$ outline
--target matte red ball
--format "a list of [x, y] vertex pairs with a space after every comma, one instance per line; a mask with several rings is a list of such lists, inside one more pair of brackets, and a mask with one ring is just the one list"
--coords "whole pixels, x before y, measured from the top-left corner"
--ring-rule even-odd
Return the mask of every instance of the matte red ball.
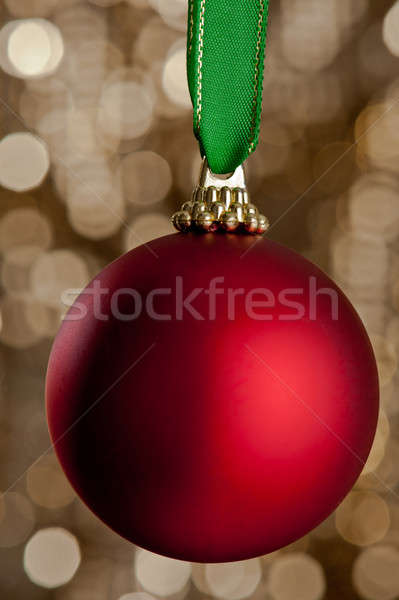
[[[346, 297], [322, 271], [294, 252], [271, 241], [232, 235], [174, 234], [136, 248], [109, 265], [93, 281], [71, 309], [54, 343], [47, 376], [47, 405], [49, 429], [60, 461], [76, 492], [98, 517], [123, 537], [154, 552], [181, 559], [203, 562], [232, 561], [269, 553], [303, 536], [331, 513], [355, 483], [372, 446], [378, 414], [378, 380], [374, 356], [364, 326]], [[184, 308], [180, 302], [192, 293]]]

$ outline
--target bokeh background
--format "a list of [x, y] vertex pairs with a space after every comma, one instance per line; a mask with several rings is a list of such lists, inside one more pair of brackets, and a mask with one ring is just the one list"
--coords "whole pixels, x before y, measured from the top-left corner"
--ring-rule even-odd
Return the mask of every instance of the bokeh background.
[[399, 597], [399, 196], [399, 1], [384, 0], [272, 0], [261, 139], [257, 152], [248, 160], [247, 171], [252, 198], [273, 223], [269, 236], [302, 252], [331, 274], [345, 290], [362, 316], [372, 338], [380, 371], [382, 402], [378, 430], [372, 453], [356, 486], [333, 516], [299, 542], [272, 555], [246, 562], [223, 565], [195, 565], [166, 559], [135, 548], [108, 530], [76, 498], [59, 467], [50, 448], [44, 413], [44, 377], [51, 344], [65, 310], [59, 298], [65, 289], [83, 287], [95, 273], [121, 253], [149, 239], [172, 231], [168, 218], [191, 193], [200, 161], [191, 123], [191, 109], [185, 77], [186, 0], [4, 0], [0, 2], [0, 316], [0, 594], [3, 599], [112, 600], [190, 599], [261, 600], [393, 600]]

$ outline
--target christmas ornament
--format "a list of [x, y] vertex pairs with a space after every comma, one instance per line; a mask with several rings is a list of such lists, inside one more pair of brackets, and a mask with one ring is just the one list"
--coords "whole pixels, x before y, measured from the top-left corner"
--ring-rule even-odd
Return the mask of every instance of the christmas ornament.
[[[181, 559], [202, 562], [241, 560], [273, 551], [304, 535], [330, 514], [355, 483], [371, 449], [378, 413], [378, 379], [373, 351], [362, 323], [346, 297], [322, 271], [294, 252], [259, 236], [269, 224], [249, 200], [241, 162], [255, 146], [259, 119], [261, 78], [267, 4], [257, 0], [197, 0], [189, 5], [188, 68], [194, 107], [195, 130], [206, 158], [193, 197], [172, 219], [179, 233], [154, 240], [129, 252], [105, 268], [80, 295], [64, 320], [50, 357], [46, 388], [49, 429], [59, 459], [76, 492], [98, 517], [125, 538], [152, 551]], [[213, 69], [218, 57], [223, 70], [216, 82]]]

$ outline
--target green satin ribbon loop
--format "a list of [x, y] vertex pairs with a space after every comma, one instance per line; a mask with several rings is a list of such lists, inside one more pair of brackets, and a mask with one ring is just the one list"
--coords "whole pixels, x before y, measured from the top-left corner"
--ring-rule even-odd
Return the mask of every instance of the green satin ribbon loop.
[[229, 173], [242, 163], [256, 147], [258, 141], [261, 109], [264, 60], [268, 11], [268, 0], [189, 0], [187, 55], [187, 69], [189, 86], [194, 112], [194, 132], [199, 141], [201, 153], [207, 157], [210, 168], [215, 173]]

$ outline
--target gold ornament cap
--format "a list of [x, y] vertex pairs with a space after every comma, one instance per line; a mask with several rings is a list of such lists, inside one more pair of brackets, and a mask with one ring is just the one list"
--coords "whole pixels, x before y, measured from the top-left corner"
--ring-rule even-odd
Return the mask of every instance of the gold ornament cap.
[[231, 233], [240, 233], [256, 235], [265, 233], [269, 227], [269, 221], [265, 216], [260, 214], [256, 206], [250, 202], [245, 180], [245, 175], [243, 165], [239, 166], [231, 175], [226, 176], [214, 174], [210, 169], [206, 158], [204, 158], [201, 168], [198, 185], [194, 188], [191, 201], [184, 202], [180, 211], [174, 213], [171, 220], [177, 230], [185, 233], [191, 231], [207, 232], [224, 231]]

